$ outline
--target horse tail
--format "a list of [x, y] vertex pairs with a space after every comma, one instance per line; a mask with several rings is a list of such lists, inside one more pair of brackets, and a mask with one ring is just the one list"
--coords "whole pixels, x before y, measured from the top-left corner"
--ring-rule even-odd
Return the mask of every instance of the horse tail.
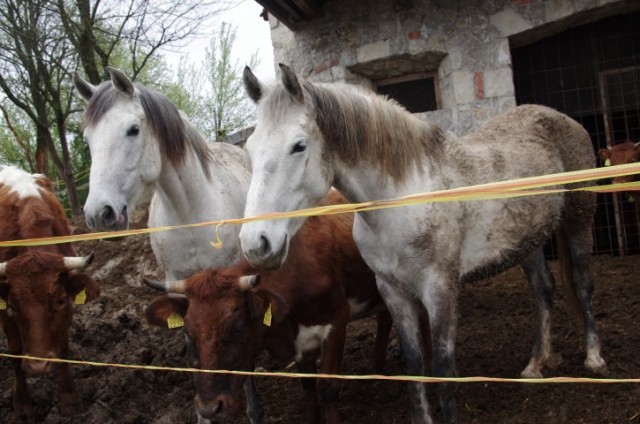
[[582, 318], [582, 313], [572, 272], [573, 265], [568, 244], [567, 237], [565, 231], [561, 228], [556, 233], [556, 240], [557, 244], [561, 278], [561, 282], [563, 286], [564, 298], [565, 298], [569, 308], [577, 317], [580, 323]]

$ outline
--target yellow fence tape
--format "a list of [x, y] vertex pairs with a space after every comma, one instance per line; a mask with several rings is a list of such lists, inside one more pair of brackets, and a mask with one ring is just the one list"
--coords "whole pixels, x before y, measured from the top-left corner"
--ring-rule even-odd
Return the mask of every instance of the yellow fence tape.
[[469, 377], [440, 377], [424, 376], [371, 374], [363, 375], [317, 374], [286, 372], [269, 372], [247, 371], [219, 370], [143, 365], [111, 363], [54, 358], [46, 358], [0, 353], [0, 357], [15, 359], [24, 359], [100, 367], [108, 367], [125, 369], [176, 372], [241, 375], [248, 376], [292, 378], [319, 378], [343, 380], [380, 380], [427, 383], [440, 383], [444, 382], [463, 383], [474, 383], [483, 382], [539, 384], [544, 383], [586, 383], [603, 384], [640, 383], [640, 378], [613, 379], [607, 378], [565, 377], [531, 378], [510, 378], [475, 376]]
[[[172, 230], [229, 224], [237, 225], [253, 221], [315, 216], [341, 213], [369, 211], [388, 208], [428, 203], [498, 199], [576, 191], [587, 191], [604, 193], [622, 191], [640, 191], [640, 182], [600, 185], [577, 188], [558, 188], [553, 186], [584, 182], [629, 175], [640, 174], [640, 163], [629, 164], [516, 179], [411, 195], [393, 199], [371, 201], [360, 203], [323, 206], [288, 212], [277, 212], [242, 218], [237, 218], [178, 225], [108, 232], [101, 232], [66, 236], [5, 241], [0, 241], [0, 247], [29, 246], [46, 245], [139, 235]], [[219, 248], [221, 244], [219, 239], [214, 245]]]
[[[257, 216], [199, 223], [121, 231], [84, 234], [61, 237], [42, 238], [0, 242], [0, 247], [44, 245], [137, 235], [170, 230], [228, 224], [240, 224], [253, 221], [353, 212], [358, 212], [410, 205], [440, 202], [486, 200], [574, 191], [609, 192], [640, 190], [640, 182], [593, 186], [569, 189], [565, 188], [545, 188], [561, 185], [636, 174], [640, 174], [640, 163], [631, 164], [562, 173], [543, 176], [517, 179], [412, 195], [394, 199], [373, 201], [361, 203], [324, 206], [289, 212], [264, 214]], [[559, 377], [543, 378], [539, 379], [483, 377], [440, 377], [395, 375], [346, 375], [235, 371], [229, 370], [207, 370], [188, 368], [110, 363], [53, 358], [44, 358], [0, 353], [0, 357], [18, 359], [26, 359], [102, 367], [109, 367], [158, 371], [164, 371], [245, 375], [292, 378], [326, 378], [346, 380], [385, 380], [430, 383], [453, 382], [461, 383], [480, 382], [525, 383], [596, 383], [600, 384], [627, 383], [640, 383], [640, 378], [615, 379], [603, 378]]]

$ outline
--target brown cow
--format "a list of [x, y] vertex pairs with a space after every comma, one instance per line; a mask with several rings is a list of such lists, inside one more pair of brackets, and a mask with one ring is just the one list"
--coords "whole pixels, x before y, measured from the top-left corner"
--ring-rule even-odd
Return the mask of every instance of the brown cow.
[[[621, 165], [640, 161], [640, 142], [625, 141], [625, 142], [617, 144], [610, 148], [606, 148], [600, 149], [598, 153], [600, 158], [604, 161], [605, 166]], [[613, 178], [613, 183], [622, 183], [635, 181], [640, 177], [637, 175], [630, 175]]]
[[[280, 269], [255, 273], [245, 260], [233, 267], [202, 271], [186, 280], [161, 283], [147, 282], [151, 287], [184, 296], [160, 296], [145, 310], [149, 323], [166, 328], [183, 324], [194, 366], [204, 369], [253, 370], [256, 357], [265, 349], [283, 365], [295, 360], [301, 372], [316, 372], [316, 360], [320, 354], [320, 373], [339, 373], [345, 341], [347, 322], [377, 312], [387, 319], [380, 320], [373, 365], [379, 368], [383, 363], [391, 323], [378, 293], [373, 272], [364, 263], [352, 238], [353, 214], [310, 217], [292, 241], [287, 259]], [[245, 376], [196, 374], [196, 408], [200, 417], [207, 419], [227, 418], [237, 411]], [[309, 415], [305, 422], [319, 422], [322, 415], [327, 423], [339, 422], [336, 406], [337, 393], [334, 381], [326, 379], [315, 380], [303, 379], [302, 384], [305, 391], [305, 413]], [[346, 202], [342, 196], [335, 192], [328, 196], [326, 203]]]
[[[80, 304], [98, 297], [100, 289], [97, 283], [88, 275], [71, 273], [87, 266], [92, 260], [92, 254], [84, 258], [76, 257], [70, 243], [49, 246], [0, 248], [0, 322], [8, 340], [9, 353], [48, 358], [63, 358], [68, 352], [68, 330], [72, 315], [71, 302]], [[32, 238], [69, 235], [71, 231], [63, 209], [53, 192], [49, 181], [43, 176], [29, 174], [15, 167], [0, 166], [0, 241]], [[25, 360], [15, 360], [16, 382], [14, 396], [14, 405], [16, 416], [29, 418], [31, 414], [31, 402], [25, 375], [47, 373], [56, 368], [57, 374], [59, 406], [62, 413], [69, 413], [79, 401], [67, 364], [54, 364], [49, 361]]]

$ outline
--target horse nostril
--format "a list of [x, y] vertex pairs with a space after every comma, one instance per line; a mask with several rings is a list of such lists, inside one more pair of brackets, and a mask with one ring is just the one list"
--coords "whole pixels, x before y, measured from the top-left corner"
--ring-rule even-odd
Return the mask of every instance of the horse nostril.
[[109, 226], [113, 225], [116, 221], [116, 215], [114, 209], [110, 206], [106, 205], [103, 209], [100, 215], [101, 220], [102, 220], [105, 225]]
[[261, 236], [260, 237], [260, 251], [263, 256], [267, 254], [271, 251], [271, 248], [269, 240], [263, 235]]

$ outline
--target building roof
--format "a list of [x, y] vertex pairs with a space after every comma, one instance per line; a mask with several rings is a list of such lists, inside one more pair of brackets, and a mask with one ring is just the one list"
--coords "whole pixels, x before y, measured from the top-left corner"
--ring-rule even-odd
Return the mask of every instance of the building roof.
[[254, 0], [258, 3], [270, 14], [277, 18], [281, 22], [285, 24], [290, 30], [296, 30], [301, 22], [311, 20], [322, 15], [322, 5], [327, 0]]

